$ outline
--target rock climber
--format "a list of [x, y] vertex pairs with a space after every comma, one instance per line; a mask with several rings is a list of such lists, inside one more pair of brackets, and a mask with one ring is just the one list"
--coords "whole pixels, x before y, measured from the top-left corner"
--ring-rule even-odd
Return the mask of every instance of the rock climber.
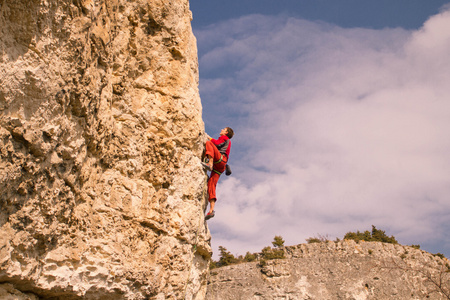
[[209, 211], [205, 217], [205, 221], [215, 216], [215, 212], [214, 210], [216, 199], [216, 187], [220, 176], [226, 169], [227, 164], [229, 157], [231, 146], [230, 140], [234, 134], [233, 130], [229, 127], [221, 129], [220, 135], [218, 139], [214, 139], [207, 135], [208, 140], [206, 141], [205, 162], [202, 163], [205, 168], [209, 171], [211, 171], [210, 176], [207, 183], [208, 189], [208, 195], [209, 199], [210, 207]]

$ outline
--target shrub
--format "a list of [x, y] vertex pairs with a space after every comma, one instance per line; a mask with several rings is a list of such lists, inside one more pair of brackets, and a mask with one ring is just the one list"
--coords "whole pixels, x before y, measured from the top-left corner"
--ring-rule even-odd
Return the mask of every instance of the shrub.
[[398, 244], [397, 240], [392, 236], [388, 237], [385, 233], [385, 231], [377, 229], [376, 227], [372, 225], [372, 232], [367, 231], [363, 232], [357, 231], [356, 233], [354, 232], [348, 232], [344, 237], [344, 239], [354, 240], [358, 242], [362, 240], [367, 241], [375, 241], [387, 243]]
[[311, 237], [307, 239], [306, 240], [308, 244], [314, 243], [318, 243], [327, 242], [329, 241], [328, 235], [323, 236], [323, 235], [318, 234], [318, 236], [316, 237]]
[[217, 261], [216, 263], [213, 259], [212, 261], [211, 259], [209, 267], [210, 269], [211, 270], [215, 268], [217, 268]]
[[283, 250], [281, 249], [274, 249], [268, 246], [262, 249], [262, 257], [264, 260], [281, 259], [285, 257], [285, 254]]
[[280, 236], [276, 236], [275, 235], [274, 240], [272, 243], [273, 246], [277, 248], [280, 248], [284, 246], [284, 242], [285, 242], [283, 238]]
[[320, 243], [321, 241], [320, 239], [311, 237], [307, 239], [306, 240], [308, 244], [316, 243]]
[[277, 248], [272, 248], [269, 246], [263, 248], [262, 251], [262, 257], [261, 261], [276, 259], [281, 259], [285, 258], [285, 253], [282, 247], [284, 247], [284, 242], [285, 242], [281, 236], [275, 236], [272, 245]]
[[263, 267], [267, 265], [267, 261], [264, 259], [260, 259], [259, 263], [259, 267]]
[[445, 257], [444, 255], [440, 253], [435, 253], [437, 254], [433, 254], [433, 255], [441, 258], [442, 259], [446, 258]]
[[234, 255], [229, 252], [225, 247], [221, 246], [219, 246], [220, 257], [218, 262], [218, 266], [225, 266], [237, 263], [238, 260], [234, 257]]
[[255, 261], [256, 259], [256, 254], [253, 254], [249, 252], [247, 252], [244, 258], [244, 261], [249, 262]]

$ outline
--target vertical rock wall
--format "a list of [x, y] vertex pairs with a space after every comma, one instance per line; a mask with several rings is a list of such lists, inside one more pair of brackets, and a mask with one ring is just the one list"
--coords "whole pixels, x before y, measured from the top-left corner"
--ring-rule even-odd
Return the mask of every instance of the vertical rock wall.
[[0, 6], [0, 295], [11, 293], [68, 299], [202, 299], [206, 291], [206, 278], [211, 251], [208, 231], [203, 221], [205, 175], [200, 165], [204, 128], [198, 91], [198, 72], [196, 42], [190, 26], [191, 16], [188, 0], [1, 0]]

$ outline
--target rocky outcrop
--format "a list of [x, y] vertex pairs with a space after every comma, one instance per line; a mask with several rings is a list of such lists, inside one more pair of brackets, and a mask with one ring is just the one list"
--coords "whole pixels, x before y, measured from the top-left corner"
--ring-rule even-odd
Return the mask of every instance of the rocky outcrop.
[[264, 263], [256, 262], [238, 264], [211, 270], [206, 300], [220, 299], [351, 299], [448, 299], [450, 284], [449, 261], [412, 247], [374, 242], [366, 242], [342, 241], [325, 243], [305, 244], [285, 248], [286, 259], [269, 260]]
[[17, 0], [0, 2], [0, 260], [0, 295], [15, 295], [16, 299], [35, 297], [62, 299], [200, 299], [204, 297], [210, 254], [209, 233], [203, 221], [205, 175], [200, 164], [204, 132], [198, 88], [198, 73], [196, 43], [190, 26], [191, 16], [188, 0], [59, 0]]

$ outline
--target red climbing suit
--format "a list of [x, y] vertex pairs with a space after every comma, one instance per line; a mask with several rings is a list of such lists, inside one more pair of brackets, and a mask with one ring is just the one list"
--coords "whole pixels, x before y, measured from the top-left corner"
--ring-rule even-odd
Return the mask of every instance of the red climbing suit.
[[230, 140], [227, 136], [223, 135], [218, 138], [217, 140], [213, 139], [206, 141], [206, 154], [212, 157], [214, 162], [210, 177], [208, 180], [208, 188], [209, 202], [213, 199], [217, 200], [216, 195], [216, 186], [218, 182], [220, 176], [225, 170], [229, 155], [231, 146]]

